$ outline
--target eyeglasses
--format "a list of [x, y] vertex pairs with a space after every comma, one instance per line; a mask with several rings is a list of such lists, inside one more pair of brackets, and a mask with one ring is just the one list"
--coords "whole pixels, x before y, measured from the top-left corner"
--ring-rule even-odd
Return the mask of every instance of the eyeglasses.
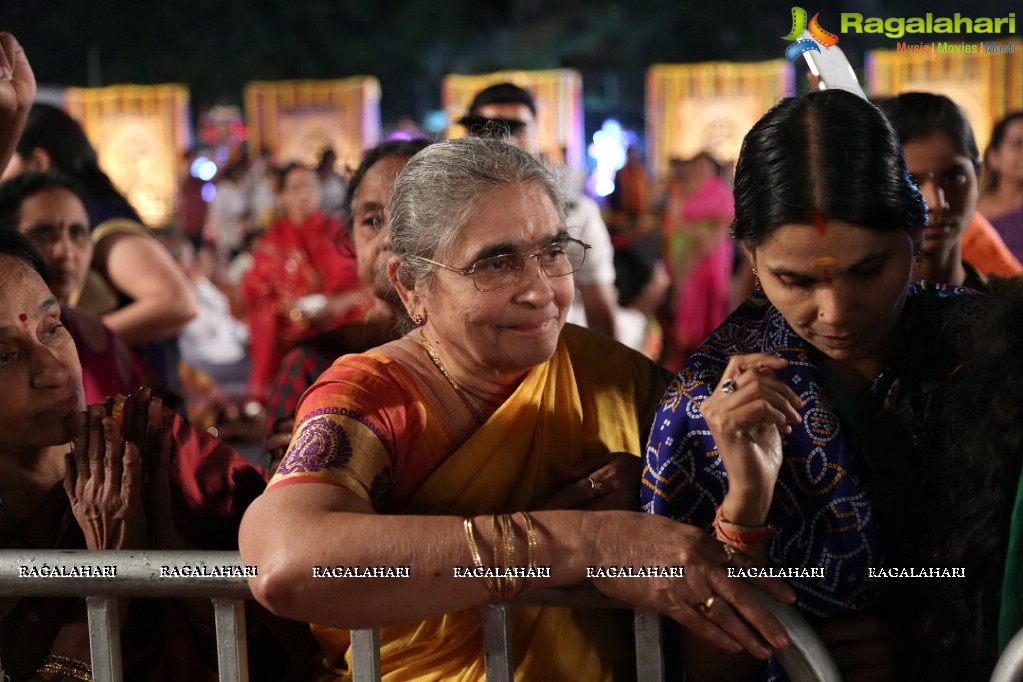
[[504, 254], [478, 260], [468, 268], [460, 269], [419, 256], [409, 256], [409, 258], [432, 264], [464, 276], [472, 276], [475, 287], [482, 292], [497, 291], [514, 285], [519, 279], [527, 259], [536, 257], [541, 270], [549, 277], [560, 277], [572, 274], [581, 268], [585, 261], [586, 252], [591, 246], [573, 238], [563, 238], [550, 243], [533, 253], [522, 254], [518, 253]]

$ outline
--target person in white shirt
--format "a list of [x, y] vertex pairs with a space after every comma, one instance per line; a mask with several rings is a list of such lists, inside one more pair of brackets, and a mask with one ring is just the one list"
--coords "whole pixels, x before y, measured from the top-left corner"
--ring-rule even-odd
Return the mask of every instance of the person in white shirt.
[[249, 206], [243, 182], [245, 163], [237, 160], [225, 167], [222, 175], [216, 185], [216, 193], [208, 208], [204, 234], [205, 241], [213, 245], [220, 262], [227, 263], [241, 251], [248, 230]]

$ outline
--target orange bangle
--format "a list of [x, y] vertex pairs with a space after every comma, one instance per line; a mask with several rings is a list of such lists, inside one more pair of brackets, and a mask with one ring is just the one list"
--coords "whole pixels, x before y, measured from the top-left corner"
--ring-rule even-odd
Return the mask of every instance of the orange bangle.
[[734, 523], [723, 517], [722, 507], [718, 505], [713, 524], [716, 538], [720, 541], [724, 542], [744, 551], [749, 548], [759, 546], [766, 542], [774, 534], [774, 527], [769, 524], [761, 526], [746, 526]]

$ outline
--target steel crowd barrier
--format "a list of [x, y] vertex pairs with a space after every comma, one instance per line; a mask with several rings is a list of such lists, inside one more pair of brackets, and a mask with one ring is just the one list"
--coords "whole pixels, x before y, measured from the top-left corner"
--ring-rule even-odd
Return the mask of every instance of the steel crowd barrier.
[[1009, 642], [999, 658], [991, 678], [991, 682], [1018, 682], [1023, 681], [1023, 631], [1019, 631]]
[[[0, 596], [82, 597], [86, 599], [94, 681], [119, 682], [123, 679], [117, 599], [123, 598], [209, 598], [214, 606], [219, 673], [222, 682], [244, 682], [248, 680], [244, 601], [252, 598], [238, 552], [200, 551], [170, 551], [0, 550]], [[629, 609], [589, 587], [583, 585], [534, 591], [513, 600], [482, 605], [487, 682], [512, 682], [513, 676], [510, 613], [515, 606], [528, 605]], [[841, 678], [830, 656], [815, 632], [796, 610], [757, 593], [761, 599], [786, 628], [794, 644], [778, 658], [793, 682], [838, 682]], [[661, 682], [665, 679], [661, 622], [659, 615], [635, 610], [634, 619], [637, 677], [640, 682]], [[373, 629], [351, 631], [354, 682], [378, 682], [381, 678], [379, 632]], [[75, 575], [74, 567], [105, 567], [112, 575], [98, 577]], [[165, 567], [206, 567], [198, 573], [227, 572], [228, 576], [188, 575]], [[1016, 667], [1023, 661], [1023, 639], [1016, 637]]]

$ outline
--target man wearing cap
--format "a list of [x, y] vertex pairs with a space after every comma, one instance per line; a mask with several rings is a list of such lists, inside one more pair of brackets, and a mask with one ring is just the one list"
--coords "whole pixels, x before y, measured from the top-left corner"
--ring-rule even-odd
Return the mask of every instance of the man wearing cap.
[[[595, 201], [577, 189], [565, 187], [570, 202], [567, 208], [567, 225], [573, 237], [591, 245], [582, 268], [575, 273], [576, 296], [567, 321], [583, 325], [613, 338], [616, 334], [615, 319], [616, 307], [614, 252], [608, 231]], [[474, 98], [465, 117], [459, 121], [473, 136], [493, 136], [496, 130], [507, 137], [508, 142], [536, 156], [540, 156], [535, 103], [530, 93], [512, 83], [500, 83], [481, 90]]]

